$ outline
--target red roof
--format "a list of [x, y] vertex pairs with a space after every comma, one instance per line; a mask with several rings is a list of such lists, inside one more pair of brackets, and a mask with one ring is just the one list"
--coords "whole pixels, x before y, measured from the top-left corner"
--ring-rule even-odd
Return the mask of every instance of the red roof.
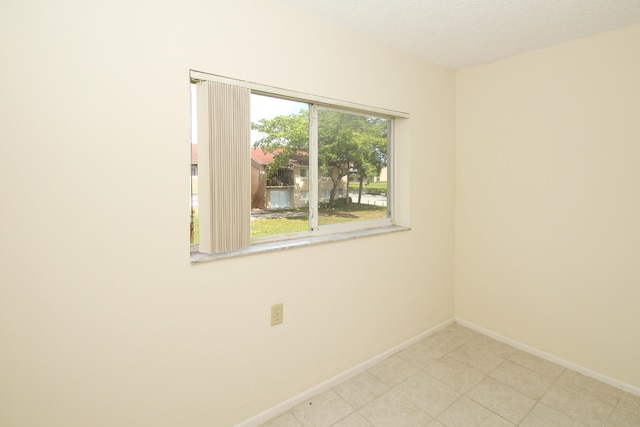
[[251, 151], [251, 158], [260, 164], [269, 164], [273, 162], [274, 160], [274, 154], [272, 153], [265, 152], [260, 148], [253, 148], [252, 146]]

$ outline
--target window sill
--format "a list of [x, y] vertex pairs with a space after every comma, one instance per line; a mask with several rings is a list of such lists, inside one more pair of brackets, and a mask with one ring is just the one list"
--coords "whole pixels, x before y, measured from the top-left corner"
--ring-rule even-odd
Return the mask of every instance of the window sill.
[[223, 259], [232, 258], [260, 253], [270, 252], [294, 248], [341, 241], [359, 238], [410, 230], [410, 228], [401, 226], [393, 225], [379, 228], [346, 232], [316, 236], [310, 236], [296, 239], [256, 244], [248, 248], [236, 251], [218, 254], [208, 254], [196, 252], [191, 252], [191, 263], [203, 263]]

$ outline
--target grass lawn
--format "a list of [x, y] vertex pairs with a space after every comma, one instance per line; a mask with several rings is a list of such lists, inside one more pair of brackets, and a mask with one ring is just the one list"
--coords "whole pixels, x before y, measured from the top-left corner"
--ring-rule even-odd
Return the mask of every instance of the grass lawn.
[[[377, 206], [352, 204], [347, 207], [343, 207], [333, 210], [323, 209], [319, 210], [319, 225], [326, 225], [353, 221], [382, 218], [386, 217], [387, 208], [383, 206]], [[283, 234], [307, 231], [309, 226], [308, 215], [300, 217], [292, 217], [261, 219], [253, 220], [251, 224], [251, 237], [263, 237], [276, 234]]]
[[251, 237], [263, 237], [278, 234], [294, 233], [308, 230], [309, 225], [308, 216], [302, 217], [265, 218], [252, 220], [251, 225]]
[[192, 246], [194, 244], [198, 244], [199, 242], [199, 217], [194, 215], [193, 220], [194, 228], [193, 226], [194, 231], [193, 235], [194, 235], [193, 241], [191, 242]]
[[[363, 193], [378, 194], [387, 194], [387, 182], [375, 182], [377, 183], [363, 184]], [[359, 182], [349, 182], [349, 192], [359, 192]]]
[[[300, 210], [301, 215], [293, 217], [269, 218], [260, 218], [251, 221], [251, 237], [263, 237], [278, 234], [283, 234], [300, 232], [308, 230], [308, 212]], [[382, 218], [386, 217], [387, 208], [383, 206], [359, 205], [354, 203], [347, 207], [343, 207], [333, 210], [323, 209], [319, 210], [319, 225], [326, 225], [360, 220], [364, 220]], [[194, 219], [194, 241], [199, 243], [199, 220], [196, 216]]]

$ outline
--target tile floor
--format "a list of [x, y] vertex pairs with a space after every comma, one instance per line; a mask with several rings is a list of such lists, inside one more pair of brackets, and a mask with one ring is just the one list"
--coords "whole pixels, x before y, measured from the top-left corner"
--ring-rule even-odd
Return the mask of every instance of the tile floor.
[[430, 427], [489, 426], [493, 427], [526, 426], [611, 426], [640, 427], [640, 398], [497, 341], [457, 324], [453, 324], [325, 392], [317, 395], [266, 423], [263, 427], [331, 426], [336, 427], [384, 426], [399, 427], [424, 426]]

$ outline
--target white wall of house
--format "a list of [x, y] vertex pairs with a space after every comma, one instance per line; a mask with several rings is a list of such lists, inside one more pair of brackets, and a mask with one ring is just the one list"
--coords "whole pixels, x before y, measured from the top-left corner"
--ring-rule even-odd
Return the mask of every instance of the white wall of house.
[[[2, 54], [0, 150], [1, 227], [0, 310], [0, 424], [10, 426], [229, 426], [246, 419], [453, 317], [453, 242], [455, 73], [287, 10], [269, 0], [203, 1], [188, 0], [87, 2], [78, 0], [37, 1], [5, 0], [0, 7], [0, 50]], [[396, 141], [397, 157], [411, 168], [400, 168], [400, 196], [412, 231], [194, 265], [189, 262], [189, 68], [304, 92], [408, 112], [414, 125], [404, 126], [407, 138]], [[284, 302], [284, 325], [270, 328], [270, 304]]]
[[375, 181], [378, 182], [387, 182], [388, 180], [388, 168], [386, 167], [382, 167], [379, 175]]
[[640, 26], [634, 26], [461, 71], [457, 74], [456, 310], [457, 316], [591, 370], [640, 388], [640, 182]]

